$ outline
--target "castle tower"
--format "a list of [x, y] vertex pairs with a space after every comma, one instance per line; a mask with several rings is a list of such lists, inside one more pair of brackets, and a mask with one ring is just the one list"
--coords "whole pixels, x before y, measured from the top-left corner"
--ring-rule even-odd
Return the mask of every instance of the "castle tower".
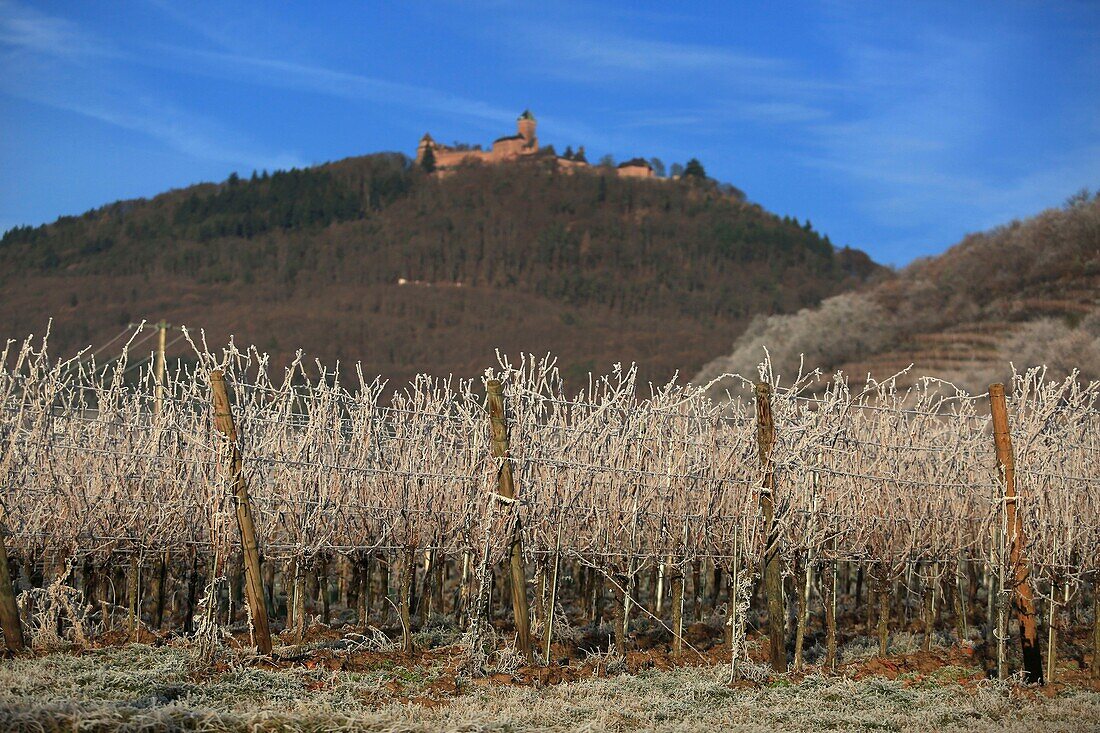
[[537, 149], [536, 126], [536, 120], [529, 110], [525, 110], [517, 120], [517, 132], [526, 142], [527, 147], [531, 147]]

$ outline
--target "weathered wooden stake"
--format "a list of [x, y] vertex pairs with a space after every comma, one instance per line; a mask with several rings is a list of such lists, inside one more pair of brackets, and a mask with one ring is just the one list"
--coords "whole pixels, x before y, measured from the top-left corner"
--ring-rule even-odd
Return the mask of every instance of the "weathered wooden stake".
[[924, 628], [923, 651], [930, 651], [934, 633], [936, 606], [936, 598], [939, 577], [937, 563], [933, 563], [929, 570], [930, 574], [923, 584], [925, 593], [924, 604], [924, 617], [923, 624]]
[[956, 563], [956, 576], [955, 580], [956, 592], [956, 618], [957, 634], [960, 645], [965, 641], [968, 629], [967, 588], [965, 573], [965, 561], [960, 552], [959, 558]]
[[265, 595], [265, 601], [269, 616], [269, 619], [278, 616], [278, 608], [275, 595], [276, 589], [276, 563], [269, 562], [265, 564], [263, 568]]
[[127, 595], [128, 605], [127, 632], [131, 641], [136, 641], [140, 624], [140, 566], [136, 553], [131, 558], [127, 574]]
[[186, 605], [183, 617], [183, 625], [185, 632], [190, 633], [195, 631], [194, 617], [198, 601], [198, 590], [200, 578], [199, 559], [196, 549], [192, 548], [192, 554], [187, 575], [186, 594]]
[[296, 595], [297, 563], [297, 558], [292, 558], [284, 562], [281, 585], [286, 597], [286, 609], [285, 630], [289, 631], [295, 627]]
[[357, 559], [355, 566], [358, 580], [358, 589], [356, 614], [358, 625], [364, 628], [368, 625], [368, 618], [372, 608], [372, 569], [371, 558], [368, 554]]
[[[1005, 645], [1008, 630], [1007, 615], [1008, 602], [1006, 598], [1005, 587], [1004, 533], [1000, 533], [1000, 550], [998, 556], [995, 599], [996, 625], [993, 633], [996, 643], [997, 676], [999, 680], [1006, 680], [1008, 675], [1006, 650]], [[994, 584], [994, 579], [991, 578], [991, 588]]]
[[768, 608], [769, 648], [769, 659], [774, 670], [786, 672], [787, 668], [785, 630], [786, 616], [783, 599], [781, 559], [774, 513], [774, 490], [775, 486], [774, 465], [770, 455], [775, 442], [775, 429], [770, 400], [771, 394], [771, 384], [759, 383], [755, 387], [757, 424], [757, 438], [760, 461], [764, 469], [763, 481], [760, 490], [760, 505], [763, 513], [766, 543], [764, 559], [764, 582]]
[[327, 555], [322, 555], [319, 559], [316, 566], [316, 578], [318, 589], [318, 594], [321, 604], [322, 614], [322, 624], [328, 626], [330, 622], [330, 580], [328, 571], [329, 565], [329, 561]]
[[304, 642], [309, 623], [308, 598], [308, 582], [309, 566], [305, 556], [300, 556], [294, 564], [293, 589], [293, 596], [294, 638], [299, 643]]
[[434, 576], [432, 580], [432, 589], [433, 593], [432, 604], [432, 609], [437, 613], [441, 615], [445, 614], [444, 601], [444, 586], [446, 578], [446, 571], [448, 559], [444, 553], [438, 550], [433, 550], [433, 561]]
[[155, 592], [154, 615], [153, 621], [155, 630], [160, 630], [163, 624], [164, 614], [166, 602], [167, 584], [167, 578], [169, 570], [170, 554], [166, 549], [158, 560], [157, 567], [157, 573], [154, 585]]
[[664, 598], [664, 592], [666, 573], [666, 566], [664, 561], [658, 562], [655, 590], [655, 602], [654, 600], [655, 609], [654, 613], [659, 617], [663, 616]]
[[1100, 572], [1094, 576], [1092, 587], [1093, 595], [1093, 627], [1091, 677], [1094, 680], [1100, 680]]
[[459, 585], [456, 591], [456, 597], [454, 605], [456, 618], [459, 624], [459, 628], [463, 630], [467, 629], [469, 624], [469, 601], [471, 590], [470, 586], [471, 578], [471, 549], [463, 549], [462, 558], [462, 564]]
[[672, 622], [673, 632], [673, 654], [675, 658], [681, 658], [683, 647], [683, 615], [685, 599], [685, 579], [682, 566], [678, 565], [671, 569], [672, 575], [672, 602], [673, 618]]
[[603, 577], [601, 572], [595, 568], [589, 568], [589, 579], [588, 598], [590, 602], [590, 620], [594, 623], [598, 625], [602, 622], [603, 612], [603, 596], [604, 592], [603, 583]]
[[1012, 574], [1013, 605], [1020, 625], [1022, 654], [1026, 681], [1042, 684], [1044, 678], [1043, 673], [1042, 653], [1039, 645], [1034, 596], [1030, 581], [1027, 560], [1025, 555], [1026, 541], [1022, 518], [1018, 510], [1018, 501], [1015, 483], [1014, 456], [1009, 427], [1004, 384], [992, 384], [989, 388], [995, 447], [999, 467], [1001, 471], [1004, 488], [1005, 525], [1007, 529], [1010, 567]]
[[700, 623], [703, 619], [703, 598], [702, 575], [702, 562], [700, 558], [695, 558], [692, 564], [692, 580], [693, 608], [694, 620]]
[[837, 628], [836, 619], [838, 584], [838, 571], [837, 560], [832, 560], [831, 565], [831, 579], [829, 586], [828, 598], [825, 604], [827, 638], [826, 643], [826, 657], [825, 666], [830, 670], [835, 669], [837, 654]]
[[1069, 581], [1062, 581], [1063, 603], [1059, 604], [1056, 599], [1057, 578], [1051, 578], [1051, 596], [1048, 605], [1048, 633], [1046, 671], [1045, 684], [1052, 685], [1055, 681], [1055, 672], [1057, 661], [1058, 628], [1060, 624], [1058, 617], [1058, 606], [1062, 605], [1068, 612], [1069, 592]]
[[812, 564], [808, 556], [803, 561], [805, 566], [804, 575], [804, 583], [799, 583], [798, 588], [799, 613], [797, 621], [794, 667], [796, 671], [801, 671], [803, 667], [803, 655], [805, 636], [810, 614], [809, 606], [812, 582], [813, 581]]
[[383, 555], [379, 554], [376, 558], [378, 567], [379, 579], [378, 599], [379, 601], [380, 613], [383, 619], [388, 616], [389, 610], [387, 606], [391, 593], [390, 568], [391, 564], [390, 559]]
[[260, 553], [251, 509], [248, 489], [243, 470], [243, 463], [225, 381], [222, 370], [212, 370], [210, 377], [214, 408], [215, 426], [228, 439], [230, 447], [230, 476], [233, 481], [236, 504], [236, 514], [240, 531], [246, 572], [246, 593], [258, 650], [263, 654], [271, 654], [272, 644], [262, 582]]
[[730, 576], [725, 580], [727, 613], [724, 628], [724, 645], [733, 652], [735, 651], [734, 640], [737, 621], [737, 616], [736, 605], [738, 601], [737, 592], [737, 582], [736, 559], [733, 562], [733, 569]]
[[22, 651], [25, 647], [23, 632], [11, 578], [5, 539], [6, 527], [0, 524], [0, 619], [7, 648], [11, 651], [16, 652]]
[[556, 536], [549, 601], [549, 606], [546, 612], [545, 662], [551, 664], [551, 648], [554, 629], [560, 562], [561, 539], [562, 529], [562, 516], [560, 512]]
[[888, 651], [890, 611], [891, 607], [892, 584], [889, 572], [883, 563], [877, 564], [874, 578], [878, 601], [877, 631], [879, 640], [879, 657], [885, 657]]
[[165, 393], [166, 339], [166, 332], [169, 325], [163, 320], [155, 325], [158, 330], [158, 338], [155, 365], [155, 401], [154, 405], [155, 413], [159, 415], [162, 411]]
[[411, 626], [411, 610], [413, 586], [415, 582], [415, 548], [410, 547], [405, 550], [405, 556], [399, 584], [400, 601], [399, 606], [400, 621], [402, 626], [403, 642], [403, 650], [406, 655], [412, 655], [414, 648]]
[[[529, 665], [533, 660], [530, 632], [530, 622], [526, 589], [526, 579], [522, 545], [522, 528], [513, 502], [511, 508], [514, 518], [510, 555], [511, 587], [513, 611], [519, 649]], [[502, 459], [498, 473], [498, 491], [505, 500], [514, 500], [516, 496], [512, 465], [509, 454], [510, 445], [501, 382], [494, 379], [487, 382], [488, 405], [492, 437], [492, 452], [495, 457]]]

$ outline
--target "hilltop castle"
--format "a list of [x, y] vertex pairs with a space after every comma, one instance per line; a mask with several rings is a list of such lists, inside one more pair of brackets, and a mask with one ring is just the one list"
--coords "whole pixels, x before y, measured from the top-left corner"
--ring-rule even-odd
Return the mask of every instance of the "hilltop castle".
[[[479, 148], [451, 147], [438, 143], [426, 132], [420, 141], [417, 150], [417, 164], [422, 163], [430, 149], [436, 170], [441, 173], [467, 162], [479, 162], [493, 164], [541, 155], [552, 156], [559, 169], [570, 171], [589, 167], [582, 147], [576, 155], [556, 156], [548, 149], [540, 149], [536, 133], [537, 120], [528, 109], [517, 118], [517, 134], [501, 137], [493, 142], [491, 150], [486, 151]], [[619, 176], [649, 178], [654, 176], [654, 171], [648, 162], [641, 158], [635, 158], [621, 164], [614, 169]]]

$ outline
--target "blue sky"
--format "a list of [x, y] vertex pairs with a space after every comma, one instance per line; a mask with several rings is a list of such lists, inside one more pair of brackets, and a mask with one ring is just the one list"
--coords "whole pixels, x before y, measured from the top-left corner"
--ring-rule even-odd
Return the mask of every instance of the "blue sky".
[[237, 172], [300, 166], [381, 150], [412, 152], [425, 129], [442, 141], [487, 142], [514, 129], [515, 116], [527, 106], [536, 113], [543, 143], [586, 146], [590, 157], [658, 156], [668, 163], [699, 157], [711, 175], [744, 189], [751, 199], [778, 213], [808, 219], [835, 242], [864, 248], [882, 262], [900, 264], [944, 249], [963, 235], [1058, 205], [1080, 188], [1100, 187], [1100, 2], [949, 3], [389, 2], [177, 2], [149, 0], [78, 4], [0, 0], [0, 227], [48, 221], [119, 199], [140, 197]]

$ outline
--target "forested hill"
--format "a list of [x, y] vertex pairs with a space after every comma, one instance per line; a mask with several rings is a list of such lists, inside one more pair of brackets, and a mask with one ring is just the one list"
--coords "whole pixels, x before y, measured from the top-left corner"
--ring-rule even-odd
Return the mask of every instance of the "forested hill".
[[835, 248], [808, 224], [777, 217], [748, 202], [734, 188], [696, 177], [677, 181], [623, 179], [604, 171], [568, 175], [539, 160], [491, 167], [469, 167], [442, 178], [425, 174], [400, 155], [379, 153], [312, 168], [197, 185], [144, 200], [120, 202], [36, 228], [22, 227], [7, 232], [0, 243], [0, 338], [40, 333], [52, 316], [54, 353], [104, 343], [129, 322], [146, 318], [206, 329], [213, 343], [232, 334], [285, 360], [299, 347], [324, 360], [362, 361], [366, 371], [401, 380], [419, 372], [472, 376], [493, 362], [495, 349], [557, 354], [570, 373], [637, 360], [645, 378], [663, 380], [677, 370], [690, 375], [739, 333], [754, 314], [796, 311], [875, 276], [882, 270], [860, 251]]

